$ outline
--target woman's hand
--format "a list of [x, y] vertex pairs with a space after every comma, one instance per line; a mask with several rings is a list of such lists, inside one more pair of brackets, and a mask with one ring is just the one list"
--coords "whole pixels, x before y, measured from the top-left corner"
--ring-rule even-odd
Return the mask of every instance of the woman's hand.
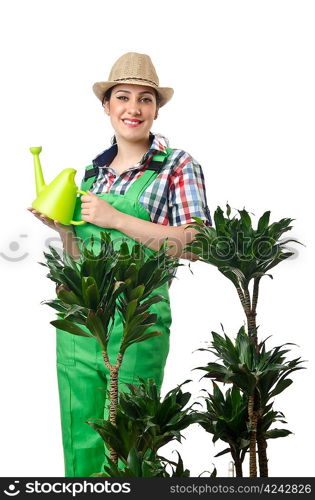
[[87, 191], [88, 194], [81, 196], [81, 208], [82, 220], [91, 223], [100, 227], [109, 228], [115, 228], [117, 224], [117, 219], [121, 213], [110, 204], [93, 193]]
[[67, 253], [77, 261], [80, 257], [80, 251], [75, 233], [72, 225], [66, 225], [62, 224], [56, 220], [53, 220], [50, 218], [30, 207], [28, 209], [33, 215], [50, 228], [56, 230], [61, 238], [64, 250]]
[[43, 214], [42, 214], [36, 210], [31, 207], [28, 207], [27, 210], [28, 210], [38, 219], [43, 223], [52, 229], [53, 229], [60, 233], [69, 232], [69, 231], [73, 232], [72, 226], [70, 225], [66, 225], [62, 224], [56, 220], [51, 219]]

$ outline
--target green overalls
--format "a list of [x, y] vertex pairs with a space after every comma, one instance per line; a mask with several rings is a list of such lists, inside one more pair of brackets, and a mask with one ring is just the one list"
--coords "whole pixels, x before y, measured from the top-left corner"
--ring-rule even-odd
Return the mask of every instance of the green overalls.
[[[104, 363], [100, 346], [94, 338], [76, 336], [57, 329], [57, 370], [62, 432], [66, 477], [86, 477], [103, 469], [102, 465], [107, 462], [104, 455], [104, 442], [100, 436], [86, 421], [91, 418], [108, 418], [108, 403], [106, 391], [109, 387], [109, 372]], [[137, 376], [145, 378], [154, 378], [160, 390], [162, 384], [165, 364], [169, 349], [169, 330], [171, 323], [171, 315], [167, 282], [154, 292], [164, 296], [167, 300], [151, 306], [150, 311], [157, 314], [157, 322], [151, 329], [163, 332], [163, 334], [140, 343], [133, 344], [126, 350], [119, 374], [119, 390], [128, 391], [126, 383], [137, 383]], [[129, 187], [124, 195], [109, 193], [98, 195], [120, 211], [144, 220], [150, 221], [150, 215], [139, 201], [143, 192], [154, 180], [171, 150], [167, 147], [167, 153], [154, 156], [150, 164], [138, 179]], [[101, 230], [109, 232], [114, 242], [114, 247], [119, 248], [123, 238], [131, 247], [135, 241], [118, 231], [104, 228], [89, 223], [75, 227], [76, 235], [87, 242], [92, 234], [95, 238], [94, 248], [97, 247]], [[117, 312], [108, 348], [110, 360], [114, 365], [118, 351], [122, 334], [122, 325], [120, 317]], [[90, 189], [95, 179], [96, 173], [94, 167], [88, 166], [81, 187], [85, 192]], [[81, 220], [81, 203], [78, 197], [73, 220]], [[153, 253], [147, 246], [147, 253]]]

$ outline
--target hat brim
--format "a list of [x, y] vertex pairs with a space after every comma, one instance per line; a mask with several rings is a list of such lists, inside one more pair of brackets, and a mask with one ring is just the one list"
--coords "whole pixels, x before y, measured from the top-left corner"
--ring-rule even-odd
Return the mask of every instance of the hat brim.
[[105, 92], [110, 88], [116, 85], [122, 84], [123, 83], [137, 85], [143, 85], [151, 87], [157, 91], [160, 96], [160, 107], [166, 104], [172, 97], [174, 93], [173, 88], [165, 87], [157, 87], [154, 85], [152, 85], [148, 82], [144, 82], [142, 83], [137, 80], [130, 79], [126, 80], [114, 81], [98, 82], [94, 83], [93, 87], [93, 91], [100, 101], [102, 101], [104, 97]]

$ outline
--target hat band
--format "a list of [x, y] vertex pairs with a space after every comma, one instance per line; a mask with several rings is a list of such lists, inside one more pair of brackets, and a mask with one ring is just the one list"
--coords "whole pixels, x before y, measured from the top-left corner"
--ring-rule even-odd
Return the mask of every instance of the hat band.
[[141, 78], [132, 77], [128, 77], [128, 78], [115, 79], [112, 81], [118, 82], [118, 81], [135, 80], [146, 82], [152, 84], [156, 87], [158, 88], [158, 85], [153, 81]]

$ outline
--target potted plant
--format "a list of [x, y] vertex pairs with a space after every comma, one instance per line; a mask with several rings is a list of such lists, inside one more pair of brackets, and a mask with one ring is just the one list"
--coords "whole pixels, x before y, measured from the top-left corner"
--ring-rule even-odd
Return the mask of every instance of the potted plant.
[[[50, 253], [44, 253], [47, 262], [41, 264], [49, 268], [48, 277], [58, 285], [57, 299], [43, 301], [58, 311], [59, 319], [52, 321], [52, 325], [71, 334], [82, 336], [93, 337], [101, 346], [104, 362], [110, 373], [110, 389], [109, 394], [110, 422], [115, 427], [118, 403], [118, 380], [119, 370], [125, 353], [129, 346], [161, 334], [161, 332], [152, 330], [156, 322], [156, 315], [150, 313], [149, 307], [153, 304], [166, 299], [154, 292], [158, 287], [173, 278], [176, 267], [180, 265], [177, 260], [167, 254], [167, 243], [162, 244], [160, 250], [148, 256], [143, 245], [137, 242], [130, 250], [127, 243], [123, 242], [118, 251], [114, 250], [113, 244], [109, 235], [102, 232], [99, 253], [93, 252], [93, 237], [90, 248], [82, 242], [81, 260], [77, 261], [64, 252], [62, 256], [50, 246]], [[121, 315], [123, 324], [122, 340], [115, 364], [110, 363], [108, 352], [108, 344], [113, 327], [116, 308]], [[111, 447], [109, 456], [114, 463], [118, 461], [116, 451]]]

